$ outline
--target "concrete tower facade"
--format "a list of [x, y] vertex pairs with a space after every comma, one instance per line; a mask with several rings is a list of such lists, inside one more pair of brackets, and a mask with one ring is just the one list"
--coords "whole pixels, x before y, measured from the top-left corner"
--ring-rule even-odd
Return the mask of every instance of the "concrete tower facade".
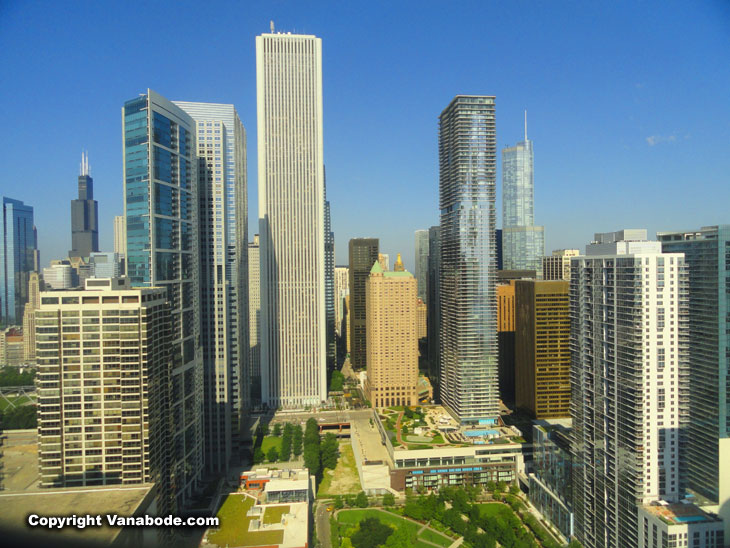
[[318, 404], [326, 399], [326, 353], [324, 187], [322, 88], [322, 40], [313, 35], [279, 34], [270, 33], [256, 37], [257, 72], [258, 172], [261, 273], [261, 365], [263, 402], [271, 407], [295, 408]]

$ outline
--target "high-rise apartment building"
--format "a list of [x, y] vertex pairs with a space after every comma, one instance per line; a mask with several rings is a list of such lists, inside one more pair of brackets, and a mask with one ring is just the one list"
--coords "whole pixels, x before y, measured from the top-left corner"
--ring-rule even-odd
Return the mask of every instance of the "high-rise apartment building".
[[547, 281], [557, 280], [570, 281], [571, 263], [571, 258], [579, 255], [580, 251], [576, 249], [561, 249], [553, 251], [551, 256], [544, 256], [542, 259], [542, 278]]
[[439, 121], [440, 205], [440, 323], [441, 327], [440, 374], [440, 387], [442, 403], [462, 424], [485, 424], [495, 421], [499, 413], [497, 363], [495, 226], [496, 144], [495, 100], [494, 96], [470, 96], [460, 95], [455, 97], [441, 114]]
[[161, 288], [130, 288], [118, 279], [87, 279], [87, 290], [42, 292], [36, 322], [38, 373], [38, 434], [40, 481], [43, 487], [77, 487], [95, 485], [157, 483], [160, 492], [169, 491], [168, 460], [172, 453], [170, 416], [171, 324], [167, 291]]
[[517, 407], [529, 411], [535, 419], [570, 417], [570, 327], [569, 304], [569, 282], [562, 281], [516, 280], [514, 284], [516, 320], [515, 339], [515, 402]]
[[69, 258], [78, 257], [87, 258], [91, 252], [98, 252], [98, 203], [93, 196], [93, 180], [90, 173], [88, 154], [82, 154], [82, 160], [80, 166], [80, 174], [78, 178], [78, 198], [71, 201], [72, 248], [69, 252]]
[[420, 344], [421, 339], [425, 340], [427, 336], [427, 305], [419, 298], [417, 298], [416, 307], [416, 328], [417, 338]]
[[[336, 328], [335, 315], [335, 268], [334, 261], [335, 249], [334, 233], [331, 228], [330, 202], [325, 199], [324, 205], [324, 248], [325, 270], [325, 305], [327, 360], [327, 368], [329, 372], [334, 369], [336, 365], [336, 341], [335, 332]], [[325, 185], [325, 197], [326, 199], [326, 183]]]
[[509, 280], [508, 283], [501, 283], [496, 287], [497, 298], [498, 369], [500, 397], [504, 403], [511, 405], [515, 402], [515, 341], [516, 337], [515, 304], [515, 280]]
[[431, 226], [429, 230], [428, 278], [427, 323], [427, 336], [429, 371], [429, 377], [432, 384], [437, 384], [439, 376], [440, 306], [439, 280], [440, 272], [440, 226]]
[[687, 232], [659, 232], [657, 236], [664, 252], [684, 253], [688, 268], [689, 288], [689, 356], [688, 385], [689, 413], [683, 465], [686, 471], [686, 487], [699, 498], [697, 502], [714, 508], [725, 521], [725, 538], [730, 540], [730, 339], [728, 335], [730, 329], [730, 225], [718, 225]]
[[248, 406], [248, 342], [247, 337], [248, 285], [246, 133], [234, 105], [176, 101], [174, 103], [195, 121], [198, 164], [199, 217], [197, 234], [200, 259], [200, 330], [203, 355], [205, 462], [208, 470], [225, 471], [232, 458], [239, 453], [241, 412]]
[[28, 299], [27, 295], [29, 274], [35, 269], [36, 234], [33, 219], [33, 208], [18, 200], [2, 197], [2, 215], [0, 229], [0, 300], [0, 323], [7, 325], [17, 324], [22, 321], [24, 306]]
[[417, 230], [415, 233], [415, 275], [418, 285], [418, 296], [424, 303], [428, 303], [428, 271], [429, 249], [429, 230]]
[[127, 274], [132, 285], [142, 287], [161, 287], [166, 289], [171, 308], [172, 380], [171, 410], [173, 419], [169, 449], [171, 457], [169, 484], [177, 507], [186, 505], [203, 472], [203, 368], [200, 338], [198, 209], [199, 201], [197, 165], [196, 128], [194, 119], [180, 108], [149, 88], [145, 93], [126, 102], [122, 108], [124, 201], [127, 231]]
[[401, 267], [400, 254], [394, 271], [383, 271], [379, 262], [375, 262], [366, 281], [367, 363], [367, 380], [365, 386], [366, 396], [375, 408], [379, 408], [397, 405], [417, 405], [418, 349], [416, 308], [417, 298], [417, 284], [415, 278]]
[[683, 253], [663, 253], [659, 242], [646, 240], [646, 230], [625, 230], [613, 233], [596, 234], [594, 242], [586, 247], [586, 255], [573, 258], [570, 286], [571, 345], [571, 415], [573, 426], [573, 491], [576, 535], [585, 548], [632, 548], [638, 546], [643, 532], [639, 527], [638, 508], [656, 501], [677, 502], [680, 496], [679, 450], [683, 408], [680, 385], [687, 363], [687, 275]]
[[263, 401], [271, 407], [300, 407], [318, 404], [327, 398], [326, 355], [324, 187], [322, 88], [322, 40], [313, 35], [271, 34], [256, 36], [257, 81], [259, 206], [261, 271], [261, 361]]
[[35, 362], [35, 312], [40, 306], [41, 281], [38, 272], [32, 272], [29, 274], [28, 291], [28, 301], [25, 305], [23, 320], [24, 358], [26, 363]]
[[502, 150], [503, 195], [502, 257], [504, 270], [529, 270], [542, 271], [542, 259], [544, 255], [544, 226], [534, 226], [534, 169], [532, 141], [528, 140], [525, 117], [525, 139], [514, 146]]
[[379, 241], [375, 238], [356, 238], [349, 241], [349, 254], [350, 324], [349, 340], [350, 348], [350, 364], [356, 370], [363, 370], [366, 366], [367, 329], [366, 320], [366, 296], [365, 285], [374, 263], [379, 261]]
[[261, 315], [260, 270], [259, 235], [255, 234], [252, 242], [248, 243], [249, 295], [249, 365], [250, 387], [250, 397], [253, 404], [258, 406], [261, 402], [261, 345], [260, 341]]

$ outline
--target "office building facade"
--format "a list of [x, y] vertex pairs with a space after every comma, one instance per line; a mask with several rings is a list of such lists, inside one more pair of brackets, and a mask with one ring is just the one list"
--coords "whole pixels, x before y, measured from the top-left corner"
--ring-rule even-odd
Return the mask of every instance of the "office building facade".
[[[325, 268], [325, 302], [326, 336], [327, 370], [332, 371], [336, 366], [336, 338], [335, 333], [336, 329], [335, 312], [335, 246], [334, 233], [331, 229], [330, 201], [325, 200], [324, 205], [324, 240], [325, 244], [324, 248]], [[325, 199], [326, 197], [326, 184], [325, 186]]]
[[346, 266], [335, 266], [334, 272], [335, 280], [335, 320], [336, 332], [338, 336], [342, 336], [344, 331], [342, 324], [344, 317], [344, 300], [345, 296], [349, 295], [349, 268]]
[[367, 331], [366, 316], [366, 283], [374, 263], [379, 261], [379, 240], [375, 238], [357, 238], [349, 240], [349, 250], [350, 326], [349, 338], [350, 348], [350, 363], [354, 370], [364, 370], [366, 366]]
[[659, 232], [657, 236], [665, 252], [684, 253], [689, 275], [689, 360], [688, 393], [689, 403], [688, 430], [683, 466], [686, 471], [686, 487], [698, 497], [698, 503], [707, 506], [721, 515], [725, 523], [725, 538], [730, 539], [730, 337], [730, 225], [719, 225], [686, 232]]
[[252, 242], [248, 243], [249, 279], [249, 363], [250, 385], [250, 396], [253, 406], [261, 405], [261, 352], [260, 333], [261, 311], [260, 280], [260, 252], [259, 235], [255, 234]]
[[551, 256], [545, 256], [542, 260], [542, 279], [548, 281], [559, 280], [570, 281], [571, 263], [571, 258], [579, 255], [580, 251], [576, 249], [562, 249], [553, 251]]
[[456, 96], [441, 114], [439, 123], [440, 217], [441, 254], [440, 259], [440, 390], [442, 402], [459, 422], [469, 424], [488, 424], [496, 421], [499, 413], [496, 299], [495, 291], [496, 271], [495, 243], [496, 141], [495, 98], [490, 96]]
[[118, 285], [119, 280], [87, 280], [87, 290], [41, 292], [36, 327], [38, 370], [38, 433], [40, 482], [43, 487], [78, 487], [96, 485], [126, 485], [155, 482], [162, 493], [169, 489], [167, 468], [171, 428], [169, 411], [171, 355], [171, 324], [166, 290], [158, 288], [133, 289]]
[[242, 412], [249, 406], [248, 395], [248, 275], [246, 133], [234, 105], [175, 101], [176, 105], [195, 120], [198, 165], [199, 215], [198, 238], [200, 253], [200, 328], [203, 356], [205, 459], [207, 469], [219, 472], [227, 470], [232, 458], [239, 453]]
[[569, 304], [569, 283], [564, 281], [516, 280], [514, 284], [515, 292], [515, 342], [515, 402], [517, 407], [527, 411], [536, 419], [565, 418], [570, 416], [570, 327]]
[[119, 277], [123, 275], [122, 263], [123, 259], [119, 253], [111, 252], [92, 252], [89, 257], [89, 264], [91, 267], [91, 276], [98, 278], [112, 278]]
[[98, 203], [93, 196], [93, 180], [90, 173], [88, 154], [82, 154], [82, 158], [78, 180], [78, 198], [71, 201], [72, 248], [69, 252], [69, 258], [78, 257], [87, 258], [93, 252], [99, 252], [98, 239]]
[[322, 40], [313, 35], [271, 34], [256, 36], [257, 78], [259, 205], [261, 269], [261, 361], [263, 402], [271, 407], [301, 407], [319, 404], [326, 399], [326, 356], [324, 186], [322, 87]]
[[511, 280], [507, 283], [500, 283], [497, 287], [497, 314], [498, 358], [499, 391], [500, 397], [505, 404], [510, 405], [515, 402], [515, 344], [516, 340], [515, 303], [515, 280]]
[[22, 322], [24, 307], [28, 299], [27, 291], [29, 275], [34, 269], [36, 245], [36, 236], [33, 218], [33, 208], [18, 200], [2, 196], [2, 216], [0, 228], [0, 299], [0, 323], [7, 325], [17, 324]]
[[194, 119], [177, 106], [149, 88], [145, 93], [126, 102], [122, 108], [123, 146], [124, 207], [127, 229], [127, 274], [133, 287], [164, 287], [171, 305], [172, 377], [171, 413], [174, 419], [169, 450], [171, 459], [169, 484], [173, 490], [174, 508], [186, 505], [202, 475], [204, 465], [203, 398], [203, 368], [200, 338], [198, 208], [198, 189], [196, 131]]
[[573, 494], [576, 537], [587, 548], [631, 548], [639, 545], [638, 507], [657, 501], [678, 502], [680, 494], [679, 445], [684, 405], [680, 384], [687, 367], [687, 275], [683, 253], [663, 253], [659, 242], [646, 241], [646, 230], [625, 230], [613, 233], [596, 234], [594, 242], [586, 247], [586, 255], [573, 258], [570, 286], [571, 345], [571, 415], [573, 427]]
[[40, 306], [41, 281], [38, 272], [31, 272], [29, 276], [28, 289], [28, 301], [25, 305], [23, 320], [24, 357], [25, 363], [30, 363], [35, 362], [35, 312]]
[[416, 387], [418, 378], [418, 345], [416, 307], [417, 301], [417, 283], [415, 278], [400, 265], [399, 269], [392, 271], [383, 271], [379, 262], [375, 262], [366, 281], [367, 363], [367, 380], [365, 386], [366, 397], [375, 408], [404, 405], [409, 406], [418, 404]]
[[532, 141], [527, 138], [527, 131], [525, 122], [525, 140], [512, 147], [508, 147], [502, 150], [503, 198], [502, 254], [503, 270], [529, 270], [542, 271], [542, 259], [544, 255], [544, 227], [534, 225], [534, 161]]
[[439, 291], [440, 279], [440, 226], [431, 226], [429, 230], [428, 280], [427, 321], [428, 368], [431, 384], [438, 384], [439, 375], [440, 333], [440, 295]]
[[429, 234], [429, 230], [417, 230], [415, 233], [415, 275], [418, 285], [418, 296], [424, 303], [428, 303], [428, 284]]

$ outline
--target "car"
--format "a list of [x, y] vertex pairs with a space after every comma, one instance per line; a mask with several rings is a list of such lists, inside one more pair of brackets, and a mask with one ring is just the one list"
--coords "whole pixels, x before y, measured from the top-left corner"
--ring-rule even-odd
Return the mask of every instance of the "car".
[[327, 508], [327, 512], [331, 512], [333, 510], [333, 506], [328, 506]]

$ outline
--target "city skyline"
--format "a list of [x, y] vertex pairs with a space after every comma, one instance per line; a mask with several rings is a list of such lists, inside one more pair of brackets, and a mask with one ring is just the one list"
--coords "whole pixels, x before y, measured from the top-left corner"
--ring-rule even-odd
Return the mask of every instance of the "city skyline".
[[[536, 6], [527, 14], [498, 6], [493, 14], [505, 28], [469, 47], [463, 42], [445, 40], [458, 31], [469, 32], [473, 24], [438, 6], [425, 6], [414, 28], [400, 29], [399, 19], [384, 20], [376, 10], [362, 14], [366, 23], [375, 18], [382, 32], [370, 37], [361, 29], [369, 25], [340, 25], [361, 11], [348, 6], [302, 8], [289, 4], [231, 12], [227, 18], [239, 26], [231, 53], [241, 57], [240, 74], [228, 80], [217, 61], [205, 61], [205, 77], [189, 81], [180, 63], [210, 55], [210, 48], [197, 46], [161, 72], [159, 64], [121, 62], [112, 74], [105, 65], [121, 54], [108, 49], [130, 31], [131, 15], [124, 14], [111, 26], [97, 6], [87, 5], [83, 19], [93, 22], [89, 43], [98, 42], [104, 54], [96, 55], [73, 39], [81, 20], [73, 7], [59, 14], [57, 6], [7, 7], [0, 23], [3, 60], [21, 88], [40, 89], [36, 79], [69, 70], [96, 74], [92, 87], [81, 90], [60, 84], [55, 91], [52, 111], [41, 94], [33, 109], [10, 109], [1, 115], [9, 127], [18, 127], [18, 134], [3, 137], [8, 180], [29, 181], [6, 194], [35, 206], [43, 261], [63, 257], [71, 245], [69, 233], [55, 228], [70, 226], [69, 212], [54, 206], [73, 198], [79, 151], [90, 149], [100, 216], [100, 250], [112, 251], [112, 216], [121, 214], [121, 199], [115, 189], [121, 179], [120, 142], [117, 105], [148, 85], [169, 98], [234, 104], [247, 128], [256, 125], [253, 41], [274, 20], [277, 30], [310, 32], [322, 36], [325, 59], [325, 133], [333, 230], [341, 242], [360, 236], [378, 237], [386, 254], [401, 249], [406, 266], [414, 271], [412, 232], [436, 224], [436, 114], [455, 93], [494, 93], [500, 102], [498, 148], [520, 140], [523, 108], [530, 111], [530, 135], [538, 146], [539, 182], [535, 198], [540, 205], [539, 223], [547, 228], [546, 250], [581, 246], [596, 229], [643, 225], [651, 233], [723, 222], [720, 204], [730, 191], [721, 183], [729, 161], [720, 152], [729, 132], [719, 124], [730, 108], [719, 98], [729, 76], [711, 68], [723, 65], [727, 42], [722, 22], [730, 14], [713, 3], [691, 6], [663, 5], [663, 10], [651, 10], [651, 6], [575, 7], [570, 14]], [[69, 130], [46, 132], [39, 153], [19, 144], [32, 138], [40, 123]], [[597, 217], [583, 212], [596, 201], [619, 210], [621, 218]], [[21, 17], [41, 39], [32, 49], [20, 39]], [[365, 63], [354, 38], [383, 57], [383, 63]], [[705, 205], [700, 192], [678, 199], [685, 186], [699, 187], [719, 198]], [[458, 52], [460, 61], [438, 68], [446, 72], [437, 78], [427, 59], [452, 59]], [[256, 233], [256, 189], [249, 193], [249, 233]], [[383, 225], [369, 227], [369, 211], [382, 200]], [[50, 49], [66, 51], [68, 59], [55, 59], [57, 66], [37, 57]], [[486, 51], [497, 53], [478, 72], [465, 69]], [[621, 23], [626, 40], [616, 45], [606, 27]], [[341, 205], [352, 195], [363, 210], [349, 216]], [[249, 143], [248, 179], [256, 175], [255, 144]], [[395, 52], [402, 51], [411, 68], [404, 81]], [[193, 23], [180, 14], [171, 14], [173, 27], [189, 28]], [[375, 143], [369, 154], [376, 162], [355, 160], [366, 143]], [[195, 20], [196, 32], [222, 21], [205, 17]], [[513, 49], [513, 30], [523, 25], [523, 45]], [[352, 109], [353, 99], [368, 96], [367, 109]], [[136, 33], [146, 34], [152, 27], [134, 18]], [[579, 188], [565, 204], [551, 197]], [[339, 245], [335, 264], [346, 264], [346, 249]], [[717, 109], [712, 119], [700, 114], [709, 103]], [[617, 188], [616, 197], [602, 195], [605, 183]], [[443, 31], [430, 45], [424, 37], [441, 27]], [[647, 201], [619, 199], [625, 193], [636, 193]], [[516, 62], [529, 49], [534, 56], [520, 66]], [[575, 53], [586, 40], [590, 55]], [[631, 44], [652, 44], [637, 53]], [[168, 30], [152, 41], [163, 45]], [[665, 222], [664, 216], [677, 218], [682, 213], [682, 221]], [[392, 130], [380, 135], [383, 120]], [[594, 29], [598, 16], [607, 23]], [[409, 193], [409, 208], [400, 207]], [[656, 26], [642, 24], [650, 16]], [[50, 21], [65, 22], [47, 29]]]

